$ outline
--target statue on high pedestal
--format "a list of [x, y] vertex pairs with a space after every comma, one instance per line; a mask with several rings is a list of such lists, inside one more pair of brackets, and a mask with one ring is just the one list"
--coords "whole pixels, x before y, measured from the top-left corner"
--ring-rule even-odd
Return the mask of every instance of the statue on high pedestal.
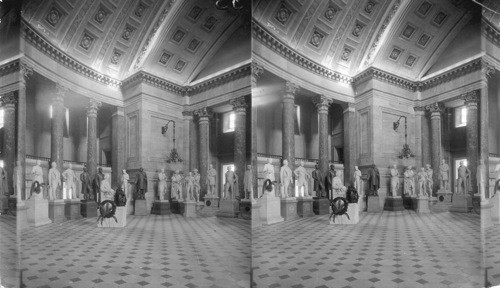
[[449, 167], [447, 163], [446, 164], [445, 159], [442, 159], [439, 168], [440, 190], [441, 189], [443, 189], [445, 191], [449, 191]]
[[288, 161], [286, 160], [287, 159], [283, 160], [283, 165], [280, 170], [281, 193], [281, 198], [284, 198], [289, 197], [289, 187], [293, 180], [292, 175], [292, 171], [288, 165]]
[[212, 164], [211, 163], [207, 172], [207, 187], [208, 193], [206, 193], [210, 196], [215, 196], [217, 195], [215, 189], [216, 185], [216, 181], [217, 173]]
[[41, 160], [37, 160], [36, 163], [36, 165], [32, 167], [31, 176], [32, 174], [33, 180], [33, 184], [36, 180], [38, 183], [41, 188], [42, 192], [42, 197], [43, 197], [43, 188], [45, 181], [44, 183], [43, 175], [43, 171], [41, 165]]
[[99, 203], [102, 201], [101, 198], [102, 194], [101, 193], [101, 185], [103, 181], [105, 178], [105, 176], [101, 167], [98, 168], [98, 172], [96, 175], [94, 179], [94, 195], [95, 193], [97, 202]]
[[68, 199], [77, 199], [76, 192], [76, 181], [78, 181], [78, 177], [77, 179], [75, 172], [72, 169], [72, 165], [70, 162], [68, 167], [62, 174], [68, 197]]
[[197, 169], [194, 169], [193, 172], [193, 176], [194, 180], [193, 184], [194, 190], [193, 189], [194, 193], [195, 201], [198, 202], [200, 197], [200, 177], [201, 177]]
[[316, 192], [316, 196], [318, 197], [322, 197], [324, 192], [324, 177], [322, 172], [319, 168], [319, 166], [317, 163], [315, 166], [316, 169], [312, 172], [312, 177], [314, 180], [314, 191]]
[[188, 174], [184, 179], [185, 185], [186, 197], [185, 201], [190, 201], [194, 200], [193, 195], [194, 182], [194, 178], [192, 174], [192, 172], [188, 172]]
[[136, 175], [136, 183], [135, 181], [136, 189], [136, 193], [137, 200], [145, 200], [145, 194], [147, 191], [147, 174], [145, 173], [143, 168], [141, 167]]
[[412, 196], [416, 196], [415, 185], [415, 178], [414, 180], [415, 175], [414, 170], [413, 172], [412, 166], [408, 166], [405, 172], [404, 173], [404, 194], [405, 194], [411, 197]]
[[466, 194], [470, 189], [470, 170], [465, 166], [464, 161], [460, 161], [460, 165], [458, 169], [457, 193], [458, 194]]
[[357, 191], [359, 195], [362, 195], [363, 193], [363, 191], [361, 191], [362, 187], [362, 181], [361, 176], [362, 178], [362, 173], [357, 166], [354, 167], [355, 170], [353, 174], [354, 182], [354, 187]]
[[[309, 196], [308, 189], [309, 184], [308, 186], [310, 176], [309, 174], [304, 167], [304, 162], [300, 160], [300, 166], [298, 167], [294, 170], [294, 174], [297, 180], [297, 182], [296, 186], [298, 186], [299, 192], [299, 196], [305, 197]], [[303, 188], [303, 193], [301, 190], [302, 186]]]
[[158, 187], [158, 196], [159, 200], [165, 200], [165, 195], [167, 191], [167, 183], [166, 179], [167, 177], [165, 173], [165, 169], [162, 168], [158, 174], [158, 180], [159, 178]]
[[51, 169], [49, 169], [48, 177], [49, 181], [49, 200], [53, 200], [57, 199], [57, 194], [56, 194], [60, 184], [61, 184], [61, 174], [57, 168], [57, 164], [56, 162], [52, 162]]
[[104, 177], [101, 181], [100, 186], [99, 185], [101, 195], [100, 196], [101, 201], [110, 200], [114, 201], [115, 195], [115, 191], [111, 188], [110, 179], [110, 175], [111, 174], [107, 173], [102, 175], [104, 175]]
[[425, 168], [426, 176], [426, 187], [428, 194], [429, 197], [432, 197], [433, 193], [433, 169], [432, 169], [430, 164], [426, 164], [426, 170]]
[[[238, 178], [236, 174], [233, 170], [232, 172], [231, 166], [228, 166], [225, 175], [224, 199], [234, 199], [236, 196], [237, 190], [237, 186]], [[229, 196], [229, 191], [231, 191], [231, 196]]]
[[[347, 188], [343, 185], [342, 180], [338, 171], [336, 171], [335, 174], [334, 178], [332, 180], [332, 193], [334, 193], [341, 194], [346, 192]], [[335, 198], [333, 196], [329, 198]]]
[[[253, 180], [252, 173], [252, 167], [251, 165], [247, 165], [247, 168], [244, 175], [244, 190], [245, 198], [248, 199], [252, 200], [253, 198], [253, 187], [252, 178]], [[247, 196], [248, 194], [248, 198]]]
[[335, 177], [336, 173], [334, 165], [330, 165], [330, 169], [327, 173], [326, 178], [327, 186], [326, 184], [326, 189], [324, 197], [329, 198], [330, 198], [330, 194], [332, 193], [333, 187], [333, 178]]
[[368, 180], [367, 178], [368, 186], [368, 190], [370, 194], [374, 195], [378, 195], [378, 190], [380, 186], [380, 174], [378, 168], [374, 165], [376, 164], [372, 164], [372, 165], [368, 171]]
[[273, 159], [269, 158], [267, 163], [264, 166], [262, 171], [264, 175], [264, 180], [268, 179], [272, 182], [275, 182], [274, 166], [272, 164], [272, 160]]
[[428, 196], [426, 189], [427, 175], [425, 171], [425, 167], [424, 169], [423, 166], [417, 174], [417, 181], [419, 189], [418, 196], [420, 197], [424, 196]]
[[180, 201], [182, 198], [182, 177], [180, 174], [179, 170], [176, 170], [172, 176], [171, 181], [171, 198], [176, 199]]
[[82, 184], [82, 185], [81, 193], [83, 193], [84, 199], [87, 200], [95, 200], [93, 192], [91, 188], [91, 182], [90, 177], [87, 171], [87, 167], [83, 167], [83, 171], [80, 175], [80, 180]]
[[396, 164], [394, 164], [391, 169], [390, 172], [391, 176], [390, 180], [391, 186], [391, 196], [393, 197], [397, 197], [398, 189], [399, 191], [399, 181], [400, 183], [399, 176], [399, 172]]

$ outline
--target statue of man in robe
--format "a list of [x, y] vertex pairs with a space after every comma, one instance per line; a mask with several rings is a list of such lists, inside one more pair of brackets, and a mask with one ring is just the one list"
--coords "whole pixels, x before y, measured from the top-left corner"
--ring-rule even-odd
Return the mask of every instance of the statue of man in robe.
[[57, 193], [59, 186], [61, 183], [61, 174], [57, 168], [57, 164], [56, 162], [52, 162], [51, 167], [51, 169], [49, 169], [48, 180], [49, 178], [49, 200], [53, 200], [57, 199]]
[[317, 197], [322, 197], [322, 196], [324, 189], [324, 177], [322, 172], [319, 168], [319, 165], [317, 164], [315, 165], [315, 169], [312, 173], [312, 177], [314, 180], [314, 190], [316, 194]]
[[292, 171], [288, 165], [288, 161], [286, 160], [287, 159], [283, 160], [283, 165], [280, 170], [281, 193], [281, 198], [284, 198], [289, 197], [289, 187], [293, 180], [292, 175]]
[[376, 164], [372, 164], [372, 165], [368, 171], [368, 190], [373, 191], [371, 192], [377, 193], [380, 186], [380, 174], [378, 168], [374, 165]]
[[417, 174], [417, 181], [419, 189], [419, 191], [418, 196], [420, 197], [424, 196], [428, 196], [427, 192], [426, 191], [426, 183], [427, 175], [425, 171], [425, 167], [424, 169], [423, 166]]
[[409, 196], [415, 196], [415, 182], [414, 178], [415, 174], [412, 168], [412, 166], [408, 166], [405, 172], [404, 173], [404, 192]]
[[297, 184], [299, 191], [299, 196], [305, 197], [309, 196], [308, 189], [309, 184], [308, 186], [310, 176], [306, 169], [304, 167], [304, 162], [300, 160], [300, 166], [298, 167], [294, 170], [294, 174], [297, 180]]
[[399, 181], [400, 183], [399, 176], [399, 172], [395, 163], [390, 170], [391, 178], [391, 189], [392, 197], [396, 197], [399, 189]]
[[[233, 170], [232, 172], [231, 166], [228, 166], [225, 175], [225, 183], [224, 198], [227, 199], [234, 199], [236, 195], [236, 190], [238, 178], [236, 174]], [[231, 191], [231, 195], [229, 198], [229, 189]]]
[[83, 171], [80, 175], [80, 180], [82, 184], [81, 194], [82, 192], [85, 200], [93, 200], [95, 199], [94, 196], [91, 186], [90, 182], [91, 182], [90, 176], [88, 172], [86, 167], [83, 167]]
[[66, 189], [67, 193], [69, 199], [75, 199], [77, 198], [76, 193], [76, 184], [77, 178], [75, 173], [72, 169], [72, 165], [70, 162], [68, 167], [62, 174]]
[[175, 199], [180, 200], [182, 199], [182, 177], [179, 170], [176, 170], [172, 176], [171, 181], [172, 182], [171, 187], [171, 197]]
[[460, 164], [458, 170], [457, 195], [458, 194], [466, 194], [470, 189], [470, 170], [465, 166], [464, 161], [460, 161]]
[[362, 187], [362, 181], [361, 176], [362, 178], [362, 172], [360, 171], [358, 166], [354, 166], [355, 170], [353, 174], [354, 178], [354, 187], [357, 191], [359, 196], [360, 195], [363, 195], [363, 192], [361, 191]]
[[445, 159], [442, 159], [439, 168], [440, 188], [444, 190], [445, 191], [449, 191], [449, 167], [447, 163], [446, 164]]
[[147, 175], [142, 167], [139, 170], [139, 171], [136, 176], [136, 183], [135, 181], [137, 196], [137, 200], [144, 200], [145, 198], [145, 194], [147, 191]]
[[159, 200], [165, 200], [165, 194], [167, 191], [167, 186], [165, 170], [163, 167], [158, 174], [158, 180], [159, 178], [158, 187], [158, 196]]
[[211, 163], [207, 172], [207, 180], [208, 192], [207, 194], [211, 196], [216, 196], [216, 192], [215, 190], [217, 173], [212, 164]]

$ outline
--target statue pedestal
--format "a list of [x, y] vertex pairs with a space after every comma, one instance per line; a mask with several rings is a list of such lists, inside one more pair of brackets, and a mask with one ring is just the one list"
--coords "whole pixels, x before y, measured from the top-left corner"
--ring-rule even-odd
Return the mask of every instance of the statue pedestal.
[[452, 193], [448, 191], [444, 191], [440, 190], [437, 193], [437, 200], [436, 204], [432, 206], [432, 210], [436, 212], [449, 212], [452, 205]]
[[23, 201], [16, 206], [16, 222], [18, 231], [22, 230], [23, 229], [28, 228], [28, 210], [29, 208]]
[[170, 202], [167, 200], [156, 200], [153, 202], [152, 213], [152, 214], [163, 215], [171, 214], [170, 206]]
[[113, 217], [109, 218], [104, 218], [101, 223], [101, 218], [97, 223], [97, 227], [103, 228], [116, 227], [125, 227], [127, 223], [127, 207], [125, 206], [119, 206], [121, 207], [116, 207], [115, 215], [116, 221]]
[[493, 226], [492, 217], [492, 209], [494, 205], [487, 203], [482, 202], [480, 206], [481, 227], [484, 228], [488, 228], [492, 226]]
[[235, 218], [238, 217], [239, 211], [239, 202], [235, 199], [221, 199], [219, 205], [219, 210], [216, 214], [217, 217]]
[[62, 222], [66, 220], [65, 211], [65, 200], [61, 199], [57, 199], [55, 200], [49, 200], [49, 217], [52, 221], [53, 223], [57, 223]]
[[315, 216], [314, 212], [313, 211], [313, 199], [310, 197], [298, 197], [297, 200], [297, 212], [300, 217], [310, 217]]
[[416, 206], [414, 205], [416, 205], [415, 201], [415, 197], [408, 196], [406, 195], [401, 196], [403, 197], [403, 205], [404, 209], [409, 210], [415, 210]]
[[367, 196], [367, 212], [380, 212], [381, 210], [379, 202], [379, 196]]
[[204, 206], [202, 210], [201, 209], [201, 214], [205, 216], [215, 216], [216, 214], [219, 210], [219, 199], [217, 196], [213, 196], [205, 195], [204, 200]]
[[193, 200], [189, 200], [182, 202], [181, 206], [183, 207], [181, 208], [183, 216], [187, 218], [190, 217], [196, 217], [196, 208], [197, 202], [196, 202]]
[[281, 215], [284, 219], [285, 221], [298, 219], [299, 217], [298, 213], [297, 212], [297, 199], [294, 197], [286, 197], [288, 198], [283, 198], [280, 200], [281, 204]]
[[[333, 215], [329, 220], [329, 224], [332, 225], [342, 225], [357, 224], [359, 221], [359, 204], [357, 203], [349, 203], [348, 205], [348, 209], [346, 213], [348, 215], [340, 215], [335, 217], [335, 222], [333, 222]], [[349, 215], [349, 218], [346, 216]]]
[[97, 203], [93, 200], [83, 200], [79, 201], [81, 202], [80, 210], [82, 217], [86, 218], [97, 217], [97, 210], [98, 208]]
[[82, 218], [81, 213], [81, 204], [80, 199], [66, 199], [65, 202], [65, 216], [67, 220], [74, 220]]
[[35, 195], [31, 198], [26, 201], [26, 206], [28, 206], [27, 215], [28, 224], [36, 227], [52, 223], [52, 220], [48, 218], [49, 205], [47, 199], [43, 199], [41, 194]]
[[330, 214], [330, 203], [329, 199], [325, 198], [313, 198], [313, 212], [317, 215], [325, 215]]
[[150, 214], [147, 208], [147, 200], [143, 199], [139, 200], [140, 199], [136, 199], [135, 202], [134, 211], [134, 215], [137, 216], [145, 216]]
[[491, 215], [492, 223], [495, 224], [500, 224], [500, 193], [496, 193], [493, 197], [489, 199], [489, 203], [494, 206], [491, 209]]
[[284, 221], [284, 220], [281, 216], [280, 212], [281, 208], [281, 203], [280, 198], [275, 196], [269, 192], [264, 192], [264, 195], [258, 199], [258, 204], [261, 206], [259, 211], [261, 223], [262, 224], [268, 225]]
[[403, 199], [399, 196], [396, 197], [390, 196], [388, 197], [387, 197], [385, 201], [384, 210], [391, 211], [401, 211], [405, 210], [403, 203]]
[[254, 199], [253, 201], [250, 199], [242, 199], [240, 203], [240, 207], [239, 212], [240, 210], [240, 217], [246, 220], [251, 220], [252, 218], [252, 205], [255, 201]]
[[416, 198], [416, 207], [415, 209], [417, 213], [430, 213], [429, 206], [429, 198], [425, 196], [420, 196]]
[[260, 210], [261, 206], [258, 202], [254, 200], [254, 202], [252, 202], [251, 209], [252, 209], [251, 214], [251, 222], [252, 228], [256, 228], [261, 226], [262, 225], [260, 217]]
[[452, 205], [450, 208], [450, 212], [454, 212], [467, 213], [468, 211], [468, 198], [470, 198], [470, 196], [468, 195], [464, 195], [462, 194], [458, 195], [454, 194], [452, 198]]
[[180, 200], [174, 199], [170, 201], [170, 209], [172, 213], [177, 214], [182, 214], [181, 207], [182, 202], [178, 201]]

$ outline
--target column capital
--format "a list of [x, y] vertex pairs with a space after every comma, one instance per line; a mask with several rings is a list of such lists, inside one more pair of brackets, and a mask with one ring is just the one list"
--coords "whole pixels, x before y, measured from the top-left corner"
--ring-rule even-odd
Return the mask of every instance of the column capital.
[[197, 116], [200, 122], [203, 121], [208, 121], [209, 118], [212, 117], [213, 113], [212, 109], [209, 107], [204, 107], [194, 111], [194, 115]]
[[414, 110], [416, 115], [421, 115], [419, 116], [425, 115], [426, 107], [427, 106], [417, 106], [413, 107]]
[[87, 107], [87, 116], [90, 117], [97, 117], [97, 113], [98, 109], [102, 106], [102, 103], [101, 102], [91, 98], [89, 100], [89, 104]]
[[119, 116], [123, 117], [125, 116], [123, 107], [115, 107], [117, 108], [116, 110], [112, 115], [112, 117]]
[[479, 102], [479, 94], [477, 90], [472, 90], [474, 91], [470, 91], [461, 95], [461, 99], [464, 100], [465, 105], [468, 107], [477, 107], [477, 103]]
[[184, 118], [189, 118], [187, 119], [192, 118], [193, 118], [194, 112], [192, 111], [182, 111], [182, 114]]
[[290, 99], [294, 100], [294, 97], [297, 91], [300, 87], [296, 84], [292, 82], [288, 81], [286, 81], [285, 84], [285, 88], [284, 99]]
[[11, 108], [15, 108], [18, 98], [18, 91], [12, 91], [3, 95], [0, 99], [0, 105], [3, 107]]
[[445, 107], [443, 103], [439, 102], [436, 102], [425, 106], [425, 110], [426, 110], [432, 113], [432, 114], [436, 113], [440, 114], [445, 111], [444, 110]]
[[248, 106], [245, 96], [240, 96], [242, 97], [235, 98], [230, 100], [230, 104], [233, 106], [233, 110], [236, 112], [246, 112], [246, 109]]
[[488, 62], [484, 60], [482, 60], [481, 63], [481, 77], [484, 79], [490, 78], [495, 71], [495, 67]]
[[25, 63], [21, 61], [20, 64], [20, 72], [23, 78], [23, 80], [27, 80], [33, 73], [33, 68], [29, 66]]
[[323, 95], [315, 95], [312, 100], [319, 114], [320, 113], [328, 113], [328, 109], [330, 105], [332, 102], [332, 100]]
[[251, 72], [252, 72], [251, 76], [252, 84], [256, 84], [257, 81], [260, 77], [264, 71], [264, 70], [263, 66], [258, 63], [254, 62], [252, 62], [251, 65]]

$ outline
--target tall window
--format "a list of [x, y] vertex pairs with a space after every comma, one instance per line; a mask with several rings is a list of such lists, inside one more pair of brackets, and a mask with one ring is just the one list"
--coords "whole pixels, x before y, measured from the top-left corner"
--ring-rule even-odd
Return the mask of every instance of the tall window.
[[233, 112], [228, 112], [223, 114], [223, 133], [227, 133], [232, 132], [235, 130], [235, 113]]
[[455, 108], [455, 127], [463, 127], [467, 125], [467, 108], [464, 106], [459, 107]]

